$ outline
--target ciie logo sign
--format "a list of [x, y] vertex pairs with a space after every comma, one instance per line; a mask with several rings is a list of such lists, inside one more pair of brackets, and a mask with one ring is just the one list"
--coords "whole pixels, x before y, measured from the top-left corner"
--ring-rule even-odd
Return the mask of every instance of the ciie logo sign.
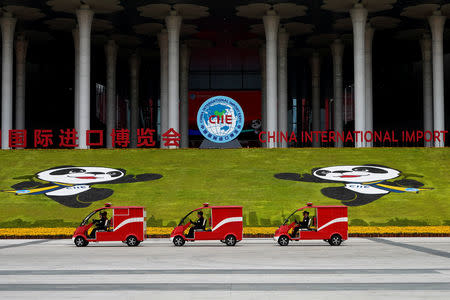
[[218, 143], [226, 143], [236, 138], [242, 130], [244, 123], [244, 114], [242, 109], [238, 103], [230, 97], [222, 96], [215, 96], [205, 101], [200, 108], [197, 115], [197, 124], [200, 131], [204, 137], [213, 142]]

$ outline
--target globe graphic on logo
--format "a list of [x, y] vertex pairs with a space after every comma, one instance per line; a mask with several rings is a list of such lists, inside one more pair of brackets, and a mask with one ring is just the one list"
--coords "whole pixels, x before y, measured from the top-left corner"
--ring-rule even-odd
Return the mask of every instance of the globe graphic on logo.
[[[203, 122], [208, 131], [218, 136], [226, 136], [234, 130], [236, 124], [236, 120], [233, 108], [229, 105], [222, 104], [218, 104], [212, 106], [208, 108], [208, 114], [203, 114]], [[221, 117], [226, 115], [231, 116], [232, 124], [223, 124], [217, 123], [219, 124], [211, 123], [209, 121], [210, 117], [218, 116]]]
[[224, 96], [218, 96], [207, 99], [198, 110], [197, 121], [198, 126], [203, 136], [213, 142], [220, 143], [224, 143], [232, 140], [238, 136], [242, 129], [244, 124], [244, 115], [242, 109], [237, 102], [231, 98]]

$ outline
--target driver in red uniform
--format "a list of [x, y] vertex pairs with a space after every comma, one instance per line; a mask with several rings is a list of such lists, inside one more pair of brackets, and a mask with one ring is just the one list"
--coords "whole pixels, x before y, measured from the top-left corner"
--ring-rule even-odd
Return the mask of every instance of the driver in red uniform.
[[309, 213], [308, 211], [304, 211], [303, 214], [303, 218], [302, 222], [299, 222], [295, 221], [297, 225], [296, 228], [295, 226], [291, 235], [292, 238], [295, 238], [297, 234], [301, 227], [302, 228], [308, 228], [309, 226], [310, 217], [309, 219]]

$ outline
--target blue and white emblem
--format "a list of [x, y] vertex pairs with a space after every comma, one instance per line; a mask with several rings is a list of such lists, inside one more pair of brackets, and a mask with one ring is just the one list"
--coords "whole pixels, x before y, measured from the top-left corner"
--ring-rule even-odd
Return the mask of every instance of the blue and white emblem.
[[215, 96], [205, 101], [200, 108], [197, 115], [197, 125], [202, 135], [209, 140], [216, 143], [225, 143], [237, 138], [242, 130], [244, 123], [244, 114], [242, 109], [238, 103], [230, 97], [222, 96]]

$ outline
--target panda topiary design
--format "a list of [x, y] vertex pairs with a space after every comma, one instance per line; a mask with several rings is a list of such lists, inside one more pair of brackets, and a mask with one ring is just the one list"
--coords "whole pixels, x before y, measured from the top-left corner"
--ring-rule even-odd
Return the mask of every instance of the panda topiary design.
[[385, 166], [368, 164], [366, 165], [355, 165], [333, 166], [322, 168], [316, 168], [312, 169], [311, 174], [285, 173], [274, 174], [275, 178], [294, 181], [318, 183], [343, 183], [345, 186], [337, 187], [326, 187], [321, 190], [322, 194], [330, 198], [341, 200], [346, 206], [361, 206], [372, 202], [391, 192], [396, 193], [412, 192], [417, 193], [420, 191], [429, 190], [433, 188], [421, 188], [425, 185], [418, 181], [406, 178], [393, 181], [387, 181], [401, 176], [400, 171]]
[[[75, 208], [80, 208], [87, 207], [93, 202], [106, 199], [113, 194], [113, 190], [105, 188], [96, 188], [91, 186], [101, 184], [113, 184], [132, 183], [150, 181], [159, 179], [163, 177], [161, 174], [150, 173], [135, 175], [126, 175], [126, 170], [101, 167], [89, 167], [59, 166], [39, 172], [34, 175], [18, 178], [21, 179], [25, 178], [30, 179], [11, 186], [15, 190], [7, 190], [3, 192], [15, 193], [17, 195], [32, 195], [43, 194], [55, 201], [68, 207]], [[36, 182], [35, 178], [41, 180]]]

